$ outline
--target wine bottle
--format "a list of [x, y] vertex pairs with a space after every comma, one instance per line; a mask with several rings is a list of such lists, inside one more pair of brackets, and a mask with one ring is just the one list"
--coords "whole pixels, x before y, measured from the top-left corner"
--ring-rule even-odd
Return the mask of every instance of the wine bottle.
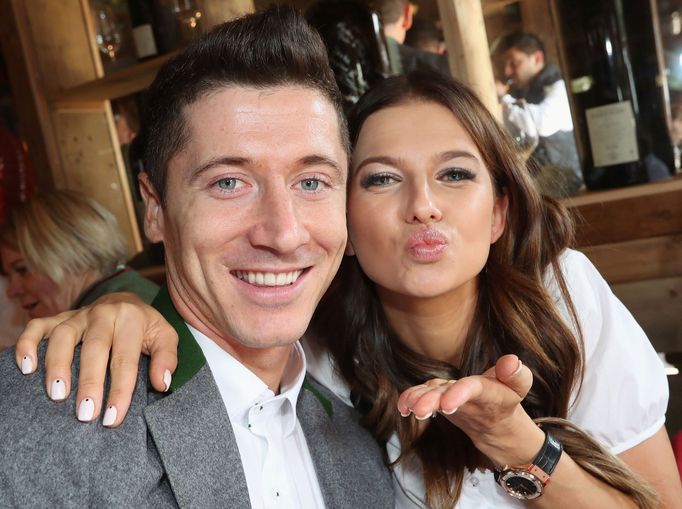
[[653, 18], [649, 0], [557, 0], [561, 31], [575, 113], [575, 128], [583, 149], [582, 162], [585, 182], [588, 189], [604, 189], [631, 185], [671, 177], [673, 165], [672, 143], [666, 126], [664, 96], [656, 80], [661, 71], [658, 66]]
[[128, 0], [128, 6], [131, 22], [136, 53], [139, 60], [144, 60], [156, 56], [158, 52], [153, 29], [153, 22], [152, 7], [149, 0]]
[[154, 33], [158, 50], [160, 54], [171, 52], [182, 46], [182, 42], [178, 28], [178, 22], [173, 7], [170, 2], [163, 0], [152, 0], [152, 13], [154, 21]]

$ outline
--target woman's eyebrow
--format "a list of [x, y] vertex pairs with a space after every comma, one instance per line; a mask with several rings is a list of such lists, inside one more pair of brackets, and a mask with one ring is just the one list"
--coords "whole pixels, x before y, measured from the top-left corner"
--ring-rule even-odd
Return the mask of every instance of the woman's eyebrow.
[[440, 153], [442, 154], [437, 155], [435, 159], [439, 162], [444, 162], [448, 161], [452, 159], [461, 158], [467, 158], [479, 162], [479, 157], [472, 153], [468, 151], [464, 150], [453, 150]]
[[369, 157], [361, 161], [356, 168], [354, 168], [353, 172], [358, 172], [362, 168], [367, 165], [374, 163], [378, 163], [383, 164], [388, 166], [399, 167], [400, 163], [399, 159], [394, 158], [387, 156], [376, 156], [372, 157]]

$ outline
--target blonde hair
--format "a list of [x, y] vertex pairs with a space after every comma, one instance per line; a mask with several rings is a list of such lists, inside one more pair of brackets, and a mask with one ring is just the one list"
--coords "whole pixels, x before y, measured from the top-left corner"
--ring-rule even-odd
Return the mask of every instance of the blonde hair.
[[113, 271], [117, 265], [125, 261], [127, 253], [126, 243], [119, 230], [114, 215], [97, 202], [79, 192], [67, 190], [56, 190], [48, 193], [36, 195], [12, 211], [8, 221], [0, 231], [0, 243], [20, 252], [31, 270], [46, 275], [57, 284], [63, 284], [66, 275], [82, 274], [94, 270], [103, 276]]

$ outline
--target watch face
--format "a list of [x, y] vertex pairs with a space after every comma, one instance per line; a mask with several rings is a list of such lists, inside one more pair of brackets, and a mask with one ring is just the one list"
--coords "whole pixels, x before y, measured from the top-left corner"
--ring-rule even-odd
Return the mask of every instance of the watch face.
[[536, 476], [529, 472], [523, 471], [507, 470], [501, 473], [499, 481], [500, 484], [510, 496], [522, 500], [529, 500], [539, 497], [542, 493], [543, 484]]

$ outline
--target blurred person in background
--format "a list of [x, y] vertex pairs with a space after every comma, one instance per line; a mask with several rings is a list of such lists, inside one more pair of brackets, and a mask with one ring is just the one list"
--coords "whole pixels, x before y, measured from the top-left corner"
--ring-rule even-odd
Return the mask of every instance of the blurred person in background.
[[[0, 224], [4, 223], [11, 210], [32, 195], [35, 190], [36, 182], [35, 175], [28, 151], [14, 131], [15, 124], [12, 110], [5, 108], [0, 116], [0, 159]], [[25, 312], [12, 300], [7, 297], [6, 292], [7, 282], [4, 278], [0, 278], [0, 351], [13, 345], [24, 326], [27, 319]]]
[[412, 26], [406, 35], [404, 44], [421, 50], [427, 52], [434, 53], [440, 55], [445, 55], [446, 49], [444, 37], [442, 32], [433, 20], [427, 18], [414, 16]]
[[90, 303], [107, 292], [124, 291], [135, 293], [146, 302], [151, 302], [159, 287], [125, 266], [127, 247], [113, 215], [93, 199], [75, 191], [59, 190], [35, 195], [25, 203], [14, 208], [0, 231], [0, 254], [3, 272], [7, 278], [6, 296], [18, 301], [31, 318], [47, 316]]
[[391, 74], [387, 45], [382, 35], [378, 16], [364, 0], [319, 0], [306, 10], [305, 17], [309, 24], [315, 28], [321, 37], [327, 49], [329, 63], [342, 96], [344, 111], [348, 112], [361, 96], [377, 83]]
[[513, 33], [505, 36], [496, 43], [493, 53], [495, 57], [500, 59], [508, 90], [498, 86], [498, 92], [501, 96], [505, 120], [514, 123], [514, 118], [531, 117], [539, 136], [536, 148], [531, 155], [542, 168], [536, 177], [540, 182], [543, 193], [555, 197], [574, 195], [582, 186], [582, 171], [574, 135], [571, 113], [565, 82], [558, 67], [546, 61], [545, 45], [536, 35], [529, 33]]
[[416, 70], [434, 70], [449, 76], [450, 72], [447, 59], [442, 55], [426, 51], [404, 44], [408, 32], [412, 27], [415, 7], [407, 0], [371, 0], [370, 5], [378, 14], [381, 21], [388, 48], [392, 74], [397, 75], [406, 74]]

